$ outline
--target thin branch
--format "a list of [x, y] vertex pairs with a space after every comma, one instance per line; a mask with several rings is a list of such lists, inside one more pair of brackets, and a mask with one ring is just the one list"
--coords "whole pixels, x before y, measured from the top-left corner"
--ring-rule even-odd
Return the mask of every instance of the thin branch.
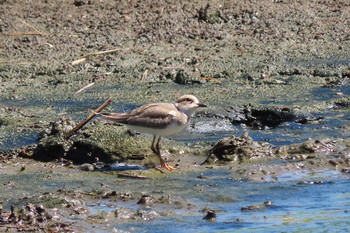
[[114, 49], [105, 51], [101, 51], [92, 53], [89, 53], [80, 57], [79, 59], [75, 60], [70, 64], [75, 65], [76, 65], [85, 61], [86, 61], [87, 58], [94, 55], [99, 55], [103, 54], [110, 53], [123, 50], [130, 50], [130, 48], [123, 49], [119, 48], [118, 49]]
[[83, 121], [79, 124], [73, 129], [65, 135], [65, 139], [67, 140], [68, 139], [77, 131], [90, 121], [96, 114], [96, 113], [100, 113], [99, 112], [113, 101], [113, 99], [111, 96], [109, 99], [93, 112]]
[[204, 77], [196, 76], [196, 78], [203, 79], [204, 80], [211, 81], [216, 83], [221, 84], [222, 82], [216, 79], [209, 77]]
[[81, 57], [81, 58], [85, 58], [90, 56], [103, 54], [110, 53], [122, 50], [130, 50], [130, 48], [123, 49], [119, 48], [118, 49], [114, 49], [105, 51], [101, 51], [87, 54]]
[[41, 35], [44, 34], [33, 26], [25, 22], [24, 20], [20, 19], [19, 19], [22, 23], [36, 31], [36, 32]]
[[96, 83], [93, 82], [89, 84], [78, 90], [74, 95], [76, 95], [82, 92], [86, 89], [94, 85]]
[[148, 74], [149, 70], [147, 69], [146, 69], [142, 76], [141, 81], [145, 81], [146, 78]]

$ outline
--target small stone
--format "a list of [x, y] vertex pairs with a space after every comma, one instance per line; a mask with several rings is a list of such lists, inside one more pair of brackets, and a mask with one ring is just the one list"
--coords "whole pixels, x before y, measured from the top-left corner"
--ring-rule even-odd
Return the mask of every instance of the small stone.
[[143, 195], [139, 201], [136, 203], [139, 204], [148, 205], [152, 203], [152, 199], [153, 199], [151, 195], [147, 194], [146, 194], [144, 195]]
[[206, 213], [208, 214], [202, 219], [212, 221], [216, 219], [216, 214], [214, 210], [210, 210]]
[[338, 162], [333, 160], [329, 160], [329, 163], [334, 166], [337, 166], [338, 164]]
[[205, 177], [203, 173], [202, 173], [198, 176], [196, 177], [199, 179], [207, 179], [206, 175]]
[[94, 170], [94, 166], [93, 165], [88, 163], [83, 163], [85, 164], [80, 165], [80, 170], [85, 171], [93, 171]]

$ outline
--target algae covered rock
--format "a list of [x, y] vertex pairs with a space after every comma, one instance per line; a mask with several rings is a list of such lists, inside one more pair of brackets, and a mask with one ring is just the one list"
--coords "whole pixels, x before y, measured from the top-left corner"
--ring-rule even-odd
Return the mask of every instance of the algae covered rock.
[[74, 128], [76, 124], [72, 119], [68, 118], [58, 118], [55, 122], [51, 122], [48, 127], [44, 129], [39, 133], [37, 137], [39, 142], [33, 154], [33, 158], [42, 161], [50, 161], [61, 158], [65, 157], [65, 153], [70, 147], [72, 142], [64, 140], [64, 135]]
[[103, 149], [98, 143], [99, 141], [91, 137], [91, 132], [86, 129], [79, 132], [70, 139], [68, 141], [64, 138], [67, 133], [74, 128], [76, 124], [71, 118], [58, 118], [55, 122], [51, 122], [48, 128], [43, 129], [38, 135], [39, 142], [33, 154], [33, 158], [42, 161], [52, 161], [58, 159], [67, 159], [79, 164], [84, 163], [92, 163], [99, 160], [108, 162], [112, 161], [110, 154]]
[[130, 160], [139, 164], [144, 165], [148, 154], [153, 153], [148, 149], [152, 141], [145, 136], [131, 133], [125, 126], [109, 124], [98, 121], [93, 122], [85, 126], [68, 139], [64, 139], [66, 134], [75, 127], [76, 123], [71, 118], [58, 118], [55, 122], [51, 122], [48, 127], [42, 130], [38, 135], [39, 142], [34, 150], [32, 157], [37, 160], [46, 162], [60, 159], [64, 161], [71, 161], [75, 164], [93, 163], [100, 162], [104, 163], [123, 162]]

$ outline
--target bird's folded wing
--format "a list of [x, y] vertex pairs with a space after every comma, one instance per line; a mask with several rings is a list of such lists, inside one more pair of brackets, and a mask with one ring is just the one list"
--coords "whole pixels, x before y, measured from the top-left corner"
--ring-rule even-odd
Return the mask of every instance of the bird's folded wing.
[[141, 117], [132, 117], [128, 118], [127, 123], [129, 125], [141, 126], [149, 128], [154, 128], [161, 129], [165, 128], [172, 122], [173, 116], [169, 114], [165, 117], [164, 115], [163, 118], [159, 117], [160, 116], [154, 117], [149, 116], [145, 117], [139, 116]]
[[175, 116], [169, 113], [173, 111], [178, 109], [176, 109], [176, 107], [170, 104], [161, 104], [157, 103], [159, 104], [150, 104], [142, 106], [141, 107], [134, 110], [129, 113], [129, 117], [127, 120], [127, 124], [152, 128], [159, 128], [159, 129], [167, 127], [170, 124], [174, 117]]
[[98, 114], [102, 119], [109, 120], [130, 125], [140, 126], [152, 128], [157, 128], [161, 129], [167, 127], [172, 121], [175, 116], [177, 111], [178, 111], [176, 107], [172, 104], [162, 103], [156, 103], [154, 104], [147, 104], [140, 107], [128, 113], [102, 113]]

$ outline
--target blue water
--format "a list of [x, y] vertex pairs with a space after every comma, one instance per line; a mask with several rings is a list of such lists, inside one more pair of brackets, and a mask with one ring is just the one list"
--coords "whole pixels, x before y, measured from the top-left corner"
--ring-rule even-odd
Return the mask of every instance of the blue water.
[[[151, 187], [155, 190], [163, 189], [165, 193], [171, 192], [173, 201], [182, 200], [195, 204], [187, 208], [179, 208], [175, 205], [165, 205], [155, 204], [146, 208], [135, 204], [135, 200], [131, 203], [112, 203], [112, 206], [104, 204], [92, 207], [93, 211], [99, 210], [110, 211], [120, 208], [141, 209], [147, 212], [158, 211], [160, 215], [150, 220], [135, 220], [111, 222], [111, 226], [114, 230], [144, 232], [282, 232], [340, 232], [350, 229], [350, 183], [349, 176], [336, 171], [303, 171], [296, 173], [291, 173], [280, 176], [278, 181], [259, 182], [243, 181], [235, 181], [230, 171], [225, 169], [204, 172], [205, 179], [197, 179], [198, 173], [194, 173], [187, 176], [167, 177], [171, 184], [180, 184], [170, 187], [163, 183], [157, 185], [151, 180], [136, 184], [138, 190], [146, 190]], [[263, 204], [266, 200], [273, 202], [271, 206], [251, 211], [241, 211], [242, 207]], [[207, 213], [200, 211], [205, 208], [216, 211], [216, 220], [209, 221], [202, 219]], [[162, 216], [165, 211], [170, 216]], [[189, 187], [185, 191], [183, 187]]]

